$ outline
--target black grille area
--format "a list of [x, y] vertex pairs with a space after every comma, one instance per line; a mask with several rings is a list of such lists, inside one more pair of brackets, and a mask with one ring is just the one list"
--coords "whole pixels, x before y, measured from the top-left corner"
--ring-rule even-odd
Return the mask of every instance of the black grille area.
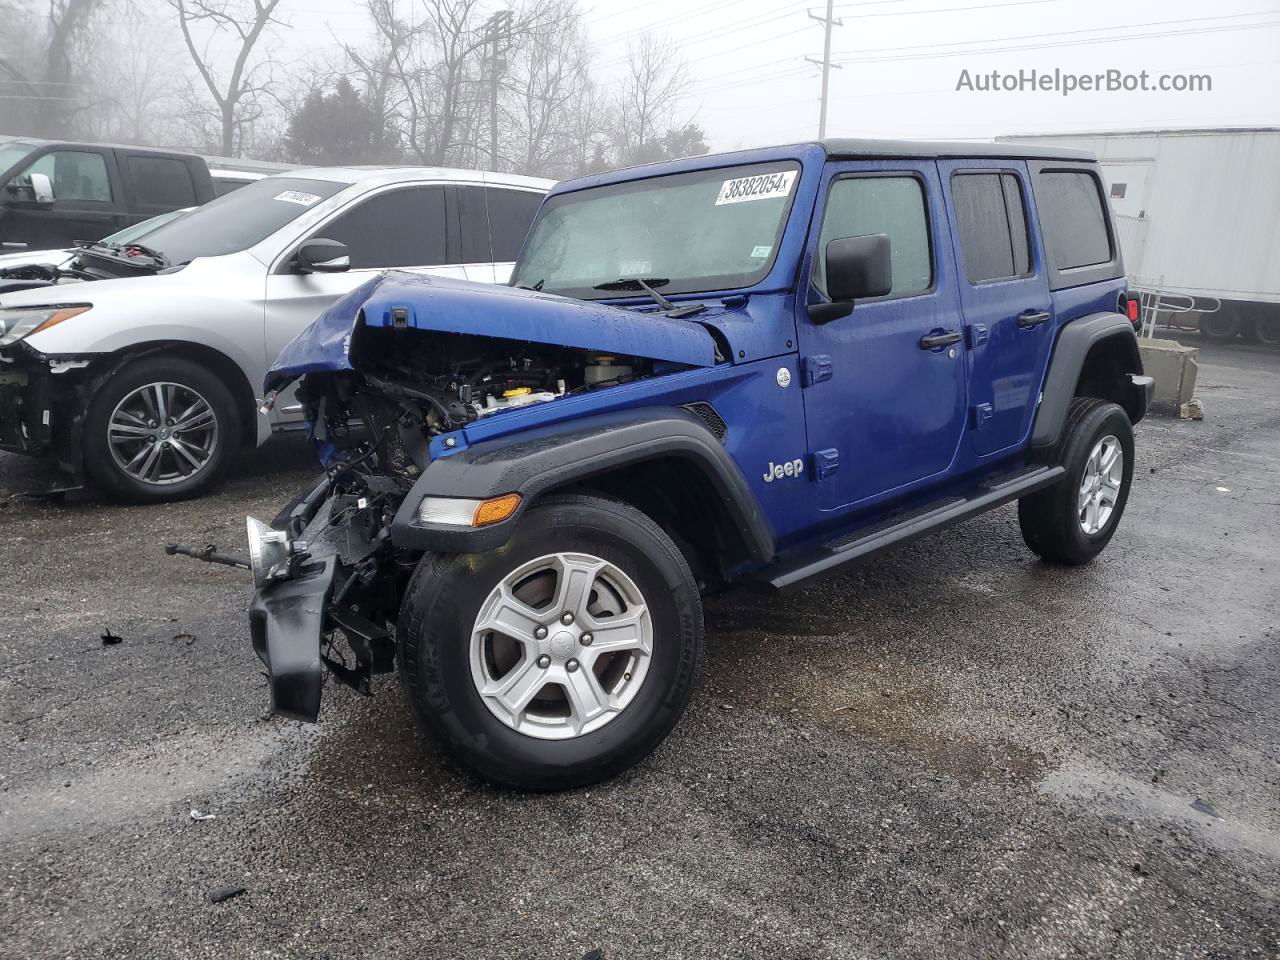
[[727, 434], [727, 424], [711, 404], [704, 402], [695, 402], [683, 406], [683, 408], [698, 417], [707, 427], [719, 441], [723, 443]]

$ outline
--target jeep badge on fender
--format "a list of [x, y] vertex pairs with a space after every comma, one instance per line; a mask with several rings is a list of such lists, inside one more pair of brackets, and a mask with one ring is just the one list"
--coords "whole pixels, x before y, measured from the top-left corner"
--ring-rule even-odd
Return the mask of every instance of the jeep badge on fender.
[[799, 477], [803, 470], [803, 460], [798, 458], [781, 464], [776, 464], [771, 461], [763, 475], [764, 482], [769, 483], [784, 477]]

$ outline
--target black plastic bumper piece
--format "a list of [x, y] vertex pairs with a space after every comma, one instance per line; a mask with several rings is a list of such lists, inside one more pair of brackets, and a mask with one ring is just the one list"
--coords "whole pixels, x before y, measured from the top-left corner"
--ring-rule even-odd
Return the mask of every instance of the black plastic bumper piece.
[[254, 649], [268, 669], [272, 713], [302, 721], [314, 722], [318, 719], [323, 677], [321, 646], [326, 606], [335, 575], [337, 557], [330, 556], [295, 578], [266, 586], [258, 590], [249, 608], [251, 636]]
[[1150, 407], [1154, 396], [1154, 378], [1146, 375], [1130, 374], [1128, 378], [1128, 388], [1125, 407], [1132, 423], [1136, 423], [1143, 419]]

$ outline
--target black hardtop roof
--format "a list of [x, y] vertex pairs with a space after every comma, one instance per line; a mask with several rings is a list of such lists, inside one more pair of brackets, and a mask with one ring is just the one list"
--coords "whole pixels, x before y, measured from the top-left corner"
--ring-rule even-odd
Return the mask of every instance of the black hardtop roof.
[[932, 142], [928, 141], [828, 138], [818, 142], [832, 159], [883, 158], [896, 158], [900, 157], [949, 159], [980, 158], [1037, 159], [1084, 161], [1096, 161], [1096, 155], [1089, 151], [1064, 147], [1005, 142]]

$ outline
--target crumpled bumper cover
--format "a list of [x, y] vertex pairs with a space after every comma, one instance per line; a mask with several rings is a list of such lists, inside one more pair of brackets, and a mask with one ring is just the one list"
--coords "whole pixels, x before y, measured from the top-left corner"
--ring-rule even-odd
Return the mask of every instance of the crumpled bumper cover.
[[337, 558], [329, 555], [312, 568], [291, 579], [268, 585], [258, 590], [249, 608], [251, 638], [256, 653], [268, 669], [272, 713], [302, 721], [315, 722], [318, 718], [324, 670], [321, 657], [321, 642], [328, 599], [334, 581]]

